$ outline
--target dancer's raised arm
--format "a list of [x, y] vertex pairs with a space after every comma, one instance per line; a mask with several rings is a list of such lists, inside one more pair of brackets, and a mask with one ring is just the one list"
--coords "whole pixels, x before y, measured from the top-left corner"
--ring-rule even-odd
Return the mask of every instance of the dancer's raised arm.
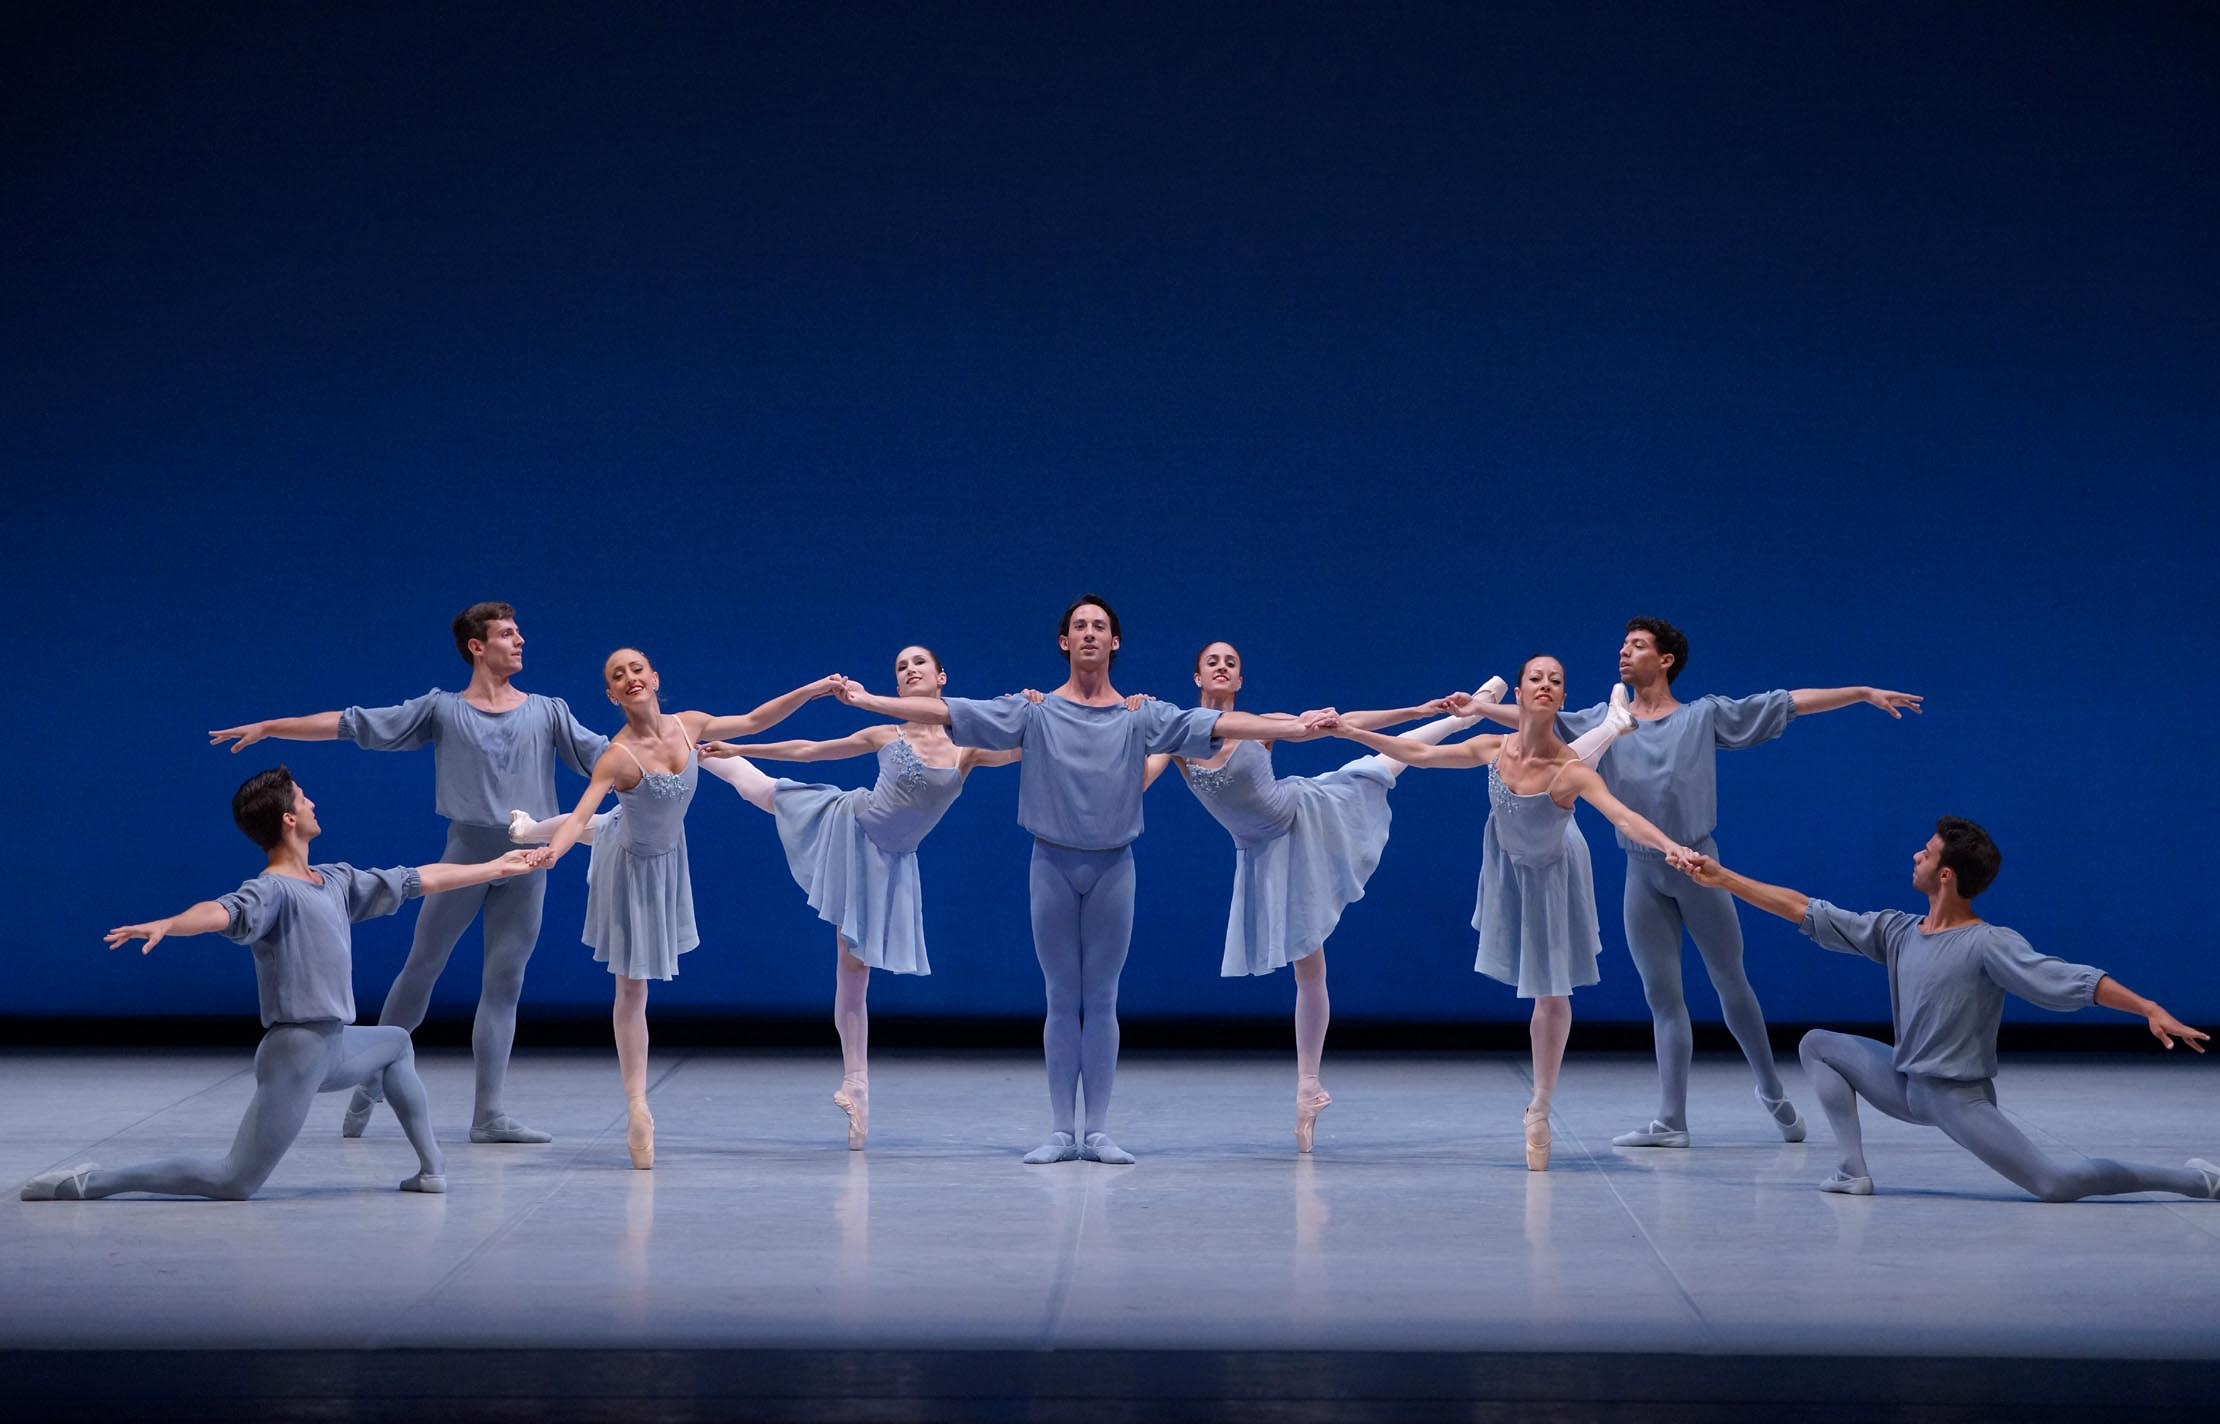
[[[1720, 888], [1757, 908], [1799, 924], [1806, 920], [1812, 898], [1795, 890], [1758, 881], [1730, 870], [1709, 855], [1697, 855], [1688, 860], [1681, 868], [1699, 884]], [[1880, 953], [1849, 942], [1838, 945], [1819, 939], [1827, 947], [1844, 949], [1880, 959]]]
[[739, 757], [784, 762], [805, 762], [842, 759], [875, 753], [894, 739], [898, 731], [892, 726], [873, 726], [860, 729], [844, 737], [828, 740], [791, 739], [777, 742], [737, 744], [729, 741], [711, 742], [701, 748], [704, 757], [710, 759]]
[[1668, 836], [1647, 819], [1628, 807], [1610, 792], [1599, 773], [1584, 764], [1575, 763], [1560, 774], [1560, 786], [1590, 803], [1629, 840], [1658, 851], [1678, 868], [1695, 857], [1695, 853]]
[[261, 720], [209, 731], [211, 746], [232, 742], [230, 750], [236, 753], [262, 740], [270, 738], [299, 741], [337, 740], [340, 735], [341, 711], [334, 711]]
[[556, 830], [548, 845], [536, 851], [527, 852], [530, 869], [540, 869], [552, 866], [585, 834], [593, 817], [614, 787], [622, 768], [637, 764], [613, 742], [595, 764], [588, 786], [573, 810]]
[[1920, 715], [1924, 696], [1868, 686], [1847, 686], [1827, 689], [1795, 689], [1788, 694], [1797, 715], [1822, 713], [1858, 703], [1869, 704], [1885, 712], [1893, 719], [1900, 719], [1904, 710]]
[[[104, 938], [111, 951], [134, 939], [145, 939], [141, 954], [149, 953], [162, 939], [217, 933], [229, 929], [234, 915], [229, 908], [215, 900], [203, 900], [165, 919], [120, 926], [107, 932]], [[485, 862], [470, 864], [430, 863], [416, 868], [421, 894], [431, 895], [528, 873], [530, 852], [513, 851]], [[405, 897], [367, 892], [349, 897], [351, 918], [358, 920], [398, 911]], [[363, 884], [377, 884], [371, 877], [362, 876]]]
[[854, 679], [835, 678], [829, 692], [838, 700], [847, 705], [869, 713], [902, 721], [947, 727], [951, 722], [947, 702], [941, 698], [922, 696], [895, 697], [870, 694]]
[[778, 724], [813, 698], [833, 694], [841, 678], [829, 676], [811, 682], [763, 703], [746, 714], [718, 716], [696, 711], [678, 713], [686, 726], [690, 737], [696, 741], [713, 740], [753, 734]]

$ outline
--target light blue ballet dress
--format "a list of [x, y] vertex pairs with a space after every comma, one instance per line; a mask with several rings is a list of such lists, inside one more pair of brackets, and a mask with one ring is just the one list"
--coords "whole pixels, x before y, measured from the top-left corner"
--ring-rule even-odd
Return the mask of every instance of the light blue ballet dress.
[[1237, 858], [1221, 975], [1264, 975], [1320, 949], [1348, 904], [1362, 897], [1366, 881], [1379, 862], [1390, 829], [1387, 796], [1395, 781], [1377, 756], [1367, 756], [1316, 777], [1274, 778], [1270, 751], [1262, 742], [1244, 741], [1214, 770], [1190, 763], [1183, 766], [1191, 791], [1236, 841]]
[[929, 973], [916, 849], [961, 792], [963, 771], [927, 765], [905, 736], [897, 736], [878, 751], [878, 778], [870, 789], [851, 789], [779, 779], [772, 807], [791, 873], [820, 918], [833, 925], [854, 954], [873, 969], [920, 975]]
[[612, 974], [639, 980], [667, 980], [677, 975], [677, 956], [699, 945], [693, 910], [684, 820], [698, 782], [699, 756], [690, 749], [685, 767], [677, 773], [653, 773], [641, 765], [642, 779], [631, 789], [617, 792], [618, 809], [596, 834], [587, 876], [588, 894], [584, 939]]
[[1525, 796], [1510, 792], [1491, 763], [1487, 776], [1491, 810], [1485, 829], [1474, 928], [1480, 932], [1475, 970], [1512, 986], [1521, 998], [1567, 996], [1576, 988], [1598, 983], [1601, 946], [1589, 851], [1569, 808], [1558, 807], [1546, 791]]

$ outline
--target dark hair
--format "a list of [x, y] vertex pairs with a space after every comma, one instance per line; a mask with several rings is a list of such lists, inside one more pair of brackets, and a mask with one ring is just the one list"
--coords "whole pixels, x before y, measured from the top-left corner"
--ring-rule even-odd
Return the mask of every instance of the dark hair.
[[1553, 655], [1537, 652], [1529, 655], [1521, 661], [1514, 683], [1514, 688], [1523, 682], [1524, 673], [1532, 662], [1543, 657], [1548, 657], [1559, 662], [1562, 669], [1562, 662]]
[[1953, 871], [1959, 895], [1970, 901], [1993, 883], [2001, 867], [2001, 852], [1984, 828], [1965, 818], [1944, 816], [1938, 819], [1935, 830], [1944, 843], [1939, 858], [1941, 867]]
[[506, 602], [488, 601], [471, 604], [454, 618], [452, 628], [457, 651], [466, 663], [475, 667], [475, 660], [468, 646], [471, 641], [485, 639], [489, 625], [496, 620], [515, 620], [515, 609]]
[[1213, 639], [1197, 651], [1194, 661], [1194, 671], [1199, 674], [1203, 657], [1211, 647], [1221, 644], [1233, 649], [1237, 662], [1240, 656], [1238, 649], [1227, 640], [1219, 639]]
[[297, 790], [288, 768], [282, 764], [275, 769], [259, 772], [240, 785], [232, 800], [232, 814], [237, 827], [261, 849], [270, 850], [284, 839], [284, 817], [295, 809]]
[[[1059, 637], [1068, 636], [1072, 616], [1082, 607], [1091, 605], [1101, 607], [1108, 616], [1111, 633], [1114, 640], [1122, 638], [1122, 628], [1117, 614], [1108, 601], [1098, 595], [1088, 593], [1077, 598], [1064, 610], [1059, 623]], [[1112, 648], [1108, 665], [1113, 666], [1118, 652]]]
[[[921, 643], [903, 644], [904, 649], [914, 647], [927, 653], [937, 673], [945, 674], [945, 669], [936, 652], [930, 647]], [[897, 659], [899, 661], [900, 651], [898, 648]]]
[[1686, 667], [1688, 655], [1688, 641], [1685, 634], [1674, 625], [1662, 619], [1647, 617], [1630, 618], [1626, 626], [1626, 632], [1644, 631], [1652, 635], [1658, 652], [1673, 659], [1666, 669], [1668, 685], [1672, 684]]

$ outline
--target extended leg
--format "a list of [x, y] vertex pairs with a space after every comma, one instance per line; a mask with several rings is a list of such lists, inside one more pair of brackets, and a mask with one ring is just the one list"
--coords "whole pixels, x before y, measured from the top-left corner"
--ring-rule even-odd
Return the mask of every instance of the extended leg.
[[1115, 1164], [1131, 1163], [1134, 1159], [1107, 1136], [1106, 1127], [1115, 1081], [1120, 1039], [1117, 1004], [1122, 969], [1130, 949], [1138, 874], [1130, 850], [1103, 854], [1112, 856], [1083, 896], [1080, 908], [1081, 1032], [1080, 1065], [1086, 1105], [1085, 1129], [1081, 1142], [1081, 1155], [1089, 1160]]
[[620, 1079], [627, 1101], [628, 1118], [627, 1145], [634, 1167], [643, 1170], [653, 1167], [654, 1123], [646, 1101], [647, 1067], [649, 1040], [645, 1011], [648, 992], [648, 981], [613, 975], [615, 985], [612, 1021], [620, 1069]]
[[1036, 1165], [1076, 1158], [1075, 1107], [1080, 1069], [1080, 1014], [1082, 998], [1079, 944], [1080, 894], [1061, 861], [1074, 854], [1036, 842], [1029, 870], [1030, 907], [1033, 938], [1044, 981], [1045, 1008], [1043, 1045], [1052, 1120], [1052, 1137], [1026, 1156], [1026, 1163]]
[[407, 1032], [396, 1027], [347, 1026], [341, 1029], [337, 1054], [318, 1091], [330, 1092], [383, 1078], [386, 1098], [419, 1158], [420, 1173], [400, 1183], [402, 1191], [445, 1192], [445, 1159], [434, 1134], [426, 1093], [415, 1068], [412, 1043]]
[[2072, 1202], [2091, 1196], [2161, 1191], [2196, 1197], [2212, 1197], [2213, 1185], [2196, 1167], [2173, 1168], [2096, 1158], [2056, 1159], [2047, 1155], [2013, 1125], [1996, 1106], [1990, 1084], [1924, 1079], [1914, 1081], [1910, 1092], [1923, 1116], [1996, 1172], [2044, 1202]]
[[1296, 987], [1294, 1026], [1298, 1075], [1296, 1140], [1299, 1152], [1310, 1152], [1313, 1148], [1316, 1116], [1333, 1101], [1320, 1082], [1323, 1045], [1330, 1017], [1330, 1002], [1327, 989], [1326, 956], [1322, 947], [1292, 964]]
[[836, 956], [835, 1021], [843, 1055], [843, 1078], [833, 1101], [849, 1118], [848, 1143], [850, 1150], [861, 1150], [866, 1144], [868, 1132], [868, 1015], [866, 998], [870, 973], [869, 965], [855, 956], [836, 931]]
[[1545, 996], [1536, 998], [1530, 1021], [1530, 1040], [1534, 1093], [1524, 1115], [1524, 1133], [1527, 1162], [1530, 1170], [1547, 1170], [1551, 1144], [1549, 1121], [1552, 1101], [1568, 1039], [1572, 1016], [1569, 996]]
[[1688, 932], [1695, 943], [1719, 999], [1723, 1017], [1753, 1071], [1756, 1094], [1787, 1141], [1802, 1141], [1805, 1128], [1793, 1105], [1788, 1102], [1774, 1060], [1763, 1012], [1745, 972], [1743, 935], [1734, 898], [1722, 888], [1701, 886], [1666, 869], [1676, 882], [1671, 887]]
[[1662, 874], [1674, 874], [1662, 862], [1633, 854], [1628, 855], [1623, 908], [1624, 931], [1653, 1019], [1653, 1039], [1660, 1086], [1660, 1109], [1648, 1127], [1614, 1137], [1616, 1147], [1685, 1147], [1689, 1144], [1686, 1109], [1687, 1085], [1692, 1059], [1692, 1029], [1683, 990], [1681, 968], [1682, 921], [1679, 906], [1658, 879]]
[[1837, 1142], [1840, 1160], [1836, 1173], [1821, 1184], [1823, 1190], [1863, 1195], [1872, 1193], [1871, 1177], [1863, 1151], [1857, 1100], [1862, 1097], [1892, 1118], [1908, 1122], [1922, 1122], [1906, 1096], [1906, 1078], [1894, 1070], [1891, 1048], [1874, 1040], [1825, 1030], [1813, 1030], [1801, 1039], [1798, 1052]]
[[540, 932], [547, 879], [546, 872], [535, 872], [488, 887], [484, 915], [484, 958], [481, 993], [474, 1018], [472, 1040], [475, 1076], [474, 1105], [470, 1138], [475, 1143], [545, 1143], [552, 1135], [508, 1117], [502, 1104], [526, 969]]
[[765, 812], [773, 811], [776, 782], [747, 759], [738, 757], [703, 757], [700, 763], [703, 772], [725, 781], [749, 802]]

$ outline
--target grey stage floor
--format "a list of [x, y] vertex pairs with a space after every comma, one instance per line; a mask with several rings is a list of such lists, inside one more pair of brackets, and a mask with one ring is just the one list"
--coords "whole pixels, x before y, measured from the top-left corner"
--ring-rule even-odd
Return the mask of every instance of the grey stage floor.
[[[1573, 1060], [1559, 1094], [1556, 1162], [1546, 1175], [1523, 1170], [1517, 1134], [1525, 1067], [1517, 1057], [1346, 1057], [1328, 1066], [1334, 1094], [1311, 1159], [1291, 1150], [1291, 1072], [1280, 1057], [1129, 1058], [1113, 1123], [1138, 1166], [1021, 1166], [1045, 1122], [1039, 1062], [1019, 1056], [884, 1055], [874, 1065], [874, 1136], [868, 1153], [844, 1151], [835, 1055], [668, 1052], [656, 1060], [657, 1169], [629, 1170], [612, 1055], [520, 1055], [511, 1080], [513, 1110], [558, 1135], [550, 1147], [472, 1147], [464, 1138], [470, 1079], [466, 1056], [426, 1054], [424, 1071], [450, 1155], [451, 1194], [429, 1199], [391, 1190], [414, 1160], [388, 1114], [353, 1143], [337, 1137], [341, 1097], [327, 1097], [261, 1197], [247, 1204], [137, 1199], [1, 1206], [10, 1289], [0, 1296], [0, 1327], [12, 1348], [875, 1348], [1447, 1351], [2220, 1358], [2220, 1204], [2150, 1196], [2054, 1207], [2027, 1200], [1932, 1131], [1871, 1118], [1867, 1138], [1880, 1195], [1854, 1200], [1815, 1191], [1832, 1155], [1799, 1073], [1789, 1078], [1814, 1127], [1803, 1146], [1777, 1141], [1737, 1061], [1698, 1063], [1692, 1151], [1615, 1151], [1607, 1140], [1652, 1109], [1653, 1070], [1637, 1057]], [[52, 1164], [223, 1148], [251, 1088], [250, 1055], [241, 1052], [0, 1054], [0, 1175], [12, 1183]], [[2144, 1057], [2008, 1063], [2004, 1106], [2053, 1150], [2158, 1160], [2220, 1155], [2212, 1064]]]

